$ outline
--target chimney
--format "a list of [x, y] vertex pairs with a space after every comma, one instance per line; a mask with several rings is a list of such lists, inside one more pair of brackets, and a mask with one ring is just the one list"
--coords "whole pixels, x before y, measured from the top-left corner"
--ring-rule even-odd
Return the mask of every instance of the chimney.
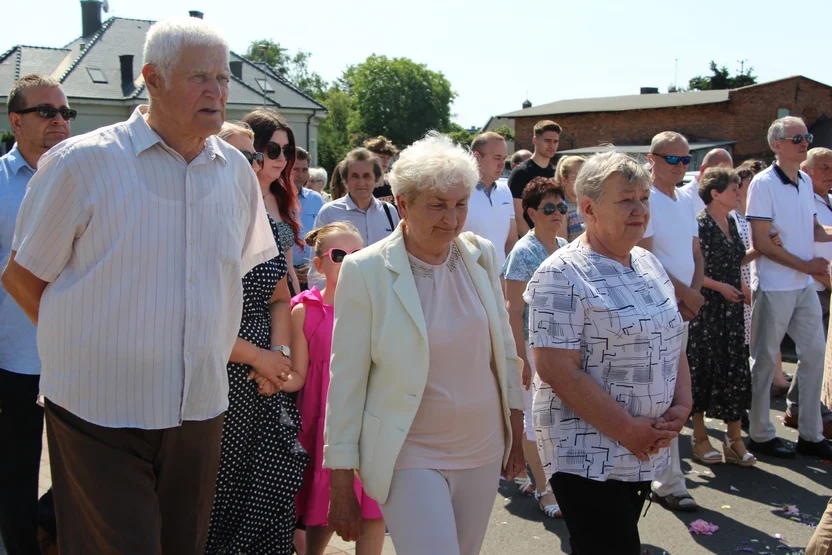
[[81, 0], [82, 18], [82, 37], [86, 38], [91, 36], [98, 32], [102, 26], [101, 12], [102, 4], [99, 0]]
[[134, 55], [120, 55], [119, 58], [120, 63], [121, 81], [122, 88], [126, 90], [132, 88], [134, 83], [133, 70], [133, 63]]
[[229, 64], [232, 75], [238, 79], [242, 80], [243, 76], [243, 62], [238, 60], [236, 61], [231, 61]]
[[652, 94], [659, 94], [659, 89], [655, 87], [641, 87], [640, 89], [640, 93], [641, 95]]
[[204, 13], [200, 11], [195, 10], [191, 10], [190, 12], [189, 10], [189, 16], [194, 18], [203, 19]]
[[522, 107], [523, 109], [527, 109], [532, 107], [532, 104], [528, 99], [523, 102]]

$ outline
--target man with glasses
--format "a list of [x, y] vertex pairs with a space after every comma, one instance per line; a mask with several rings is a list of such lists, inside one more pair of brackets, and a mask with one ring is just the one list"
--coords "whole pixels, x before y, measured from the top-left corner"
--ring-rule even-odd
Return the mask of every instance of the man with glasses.
[[[752, 294], [751, 355], [752, 393], [748, 449], [769, 456], [792, 459], [796, 453], [778, 438], [770, 419], [770, 392], [781, 341], [787, 332], [797, 346], [799, 361], [792, 389], [799, 384], [802, 399], [797, 420], [798, 433], [797, 453], [832, 460], [832, 446], [825, 442], [820, 406], [820, 394], [824, 372], [825, 338], [823, 333], [821, 305], [815, 289], [815, 275], [820, 281], [828, 280], [828, 260], [815, 254], [815, 244], [832, 241], [832, 237], [818, 220], [812, 180], [800, 169], [813, 138], [800, 118], [789, 116], [773, 121], [768, 132], [768, 142], [776, 157], [775, 163], [755, 176], [749, 187], [746, 217], [750, 222], [754, 247], [761, 253], [750, 286]], [[783, 246], [778, 248], [771, 240], [770, 230], [778, 230]]]
[[[295, 147], [295, 162], [292, 172], [292, 178], [297, 192], [300, 209], [299, 221], [301, 226], [299, 234], [302, 241], [306, 234], [315, 228], [315, 220], [324, 204], [323, 196], [307, 187], [310, 176], [310, 160], [309, 153], [301, 147]], [[295, 272], [302, 291], [306, 290], [310, 256], [314, 250], [304, 243], [303, 247], [295, 245], [293, 249], [293, 261]]]
[[710, 151], [706, 154], [700, 167], [698, 175], [692, 181], [678, 189], [677, 193], [681, 192], [686, 195], [691, 199], [696, 214], [704, 210], [706, 205], [699, 195], [699, 184], [707, 168], [720, 167], [731, 169], [733, 168], [733, 160], [730, 153], [724, 149], [718, 148]]
[[[650, 197], [650, 218], [644, 239], [638, 244], [651, 251], [663, 265], [673, 284], [683, 319], [688, 322], [697, 315], [704, 302], [700, 291], [704, 278], [704, 262], [700, 248], [695, 208], [690, 197], [678, 191], [676, 185], [681, 182], [691, 160], [688, 141], [679, 133], [667, 131], [660, 133], [653, 138], [648, 158], [651, 169], [652, 185]], [[671, 462], [652, 484], [653, 498], [667, 509], [679, 511], [694, 511], [698, 509], [696, 502], [688, 492], [679, 454], [678, 438], [673, 438], [670, 447]], [[684, 328], [682, 351], [680, 364], [687, 365], [686, 349], [688, 324]]]
[[[0, 535], [9, 555], [40, 553], [37, 535], [38, 487], [44, 419], [43, 410], [37, 403], [41, 364], [38, 356], [35, 327], [18, 305], [7, 296], [6, 290], [0, 286], [0, 443], [3, 447], [3, 454], [0, 458]], [[50, 77], [42, 75], [28, 75], [14, 82], [8, 96], [8, 114], [16, 144], [0, 161], [0, 257], [4, 265], [10, 254], [17, 215], [29, 182], [36, 170], [41, 156], [70, 135], [70, 120], [76, 119], [76, 111], [69, 108], [67, 99], [59, 83]]]
[[505, 139], [499, 134], [492, 132], [486, 132], [479, 135], [472, 141], [471, 150], [478, 163], [480, 180], [468, 201], [468, 213], [463, 231], [470, 231], [489, 240], [496, 248], [499, 266], [500, 270], [508, 254], [518, 240], [518, 236], [512, 195], [508, 186], [497, 182], [505, 165], [507, 150]]

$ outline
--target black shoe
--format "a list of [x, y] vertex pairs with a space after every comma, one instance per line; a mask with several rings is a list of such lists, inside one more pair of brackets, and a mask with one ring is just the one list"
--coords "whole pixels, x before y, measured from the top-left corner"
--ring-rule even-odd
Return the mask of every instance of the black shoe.
[[824, 460], [832, 460], [832, 445], [831, 445], [825, 441], [813, 442], [807, 441], [799, 437], [797, 445], [797, 452], [803, 455], [817, 457]]
[[766, 455], [777, 458], [786, 459], [795, 459], [796, 455], [794, 451], [782, 442], [782, 440], [778, 438], [777, 438], [764, 442], [759, 443], [752, 440], [748, 442], [747, 450]]

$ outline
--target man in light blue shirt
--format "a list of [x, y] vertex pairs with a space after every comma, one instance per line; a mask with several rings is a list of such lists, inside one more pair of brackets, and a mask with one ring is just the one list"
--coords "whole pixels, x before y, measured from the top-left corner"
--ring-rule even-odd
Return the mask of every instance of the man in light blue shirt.
[[[37, 536], [38, 478], [42, 448], [43, 410], [37, 403], [41, 364], [38, 355], [35, 326], [0, 284], [0, 443], [3, 447], [3, 454], [0, 458], [0, 534], [9, 554], [40, 554]], [[75, 116], [59, 83], [47, 76], [28, 75], [15, 82], [8, 96], [8, 114], [16, 142], [10, 152], [0, 158], [0, 258], [4, 267], [10, 255], [17, 214], [30, 180], [35, 173], [39, 159], [48, 150], [69, 136], [70, 122]]]
[[[309, 180], [310, 172], [309, 168], [310, 162], [309, 153], [304, 149], [297, 146], [296, 151], [295, 164], [293, 168], [292, 177], [298, 196], [300, 211], [298, 218], [301, 226], [299, 234], [302, 241], [306, 234], [314, 229], [317, 215], [324, 203], [323, 197], [318, 193], [306, 187]], [[303, 248], [296, 245], [293, 248], [293, 263], [298, 280], [302, 289], [306, 289], [308, 266], [310, 259], [311, 248], [304, 244]]]

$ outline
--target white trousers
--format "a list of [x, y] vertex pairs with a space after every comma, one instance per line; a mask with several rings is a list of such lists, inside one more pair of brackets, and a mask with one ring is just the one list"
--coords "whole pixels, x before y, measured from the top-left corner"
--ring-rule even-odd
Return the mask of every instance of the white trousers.
[[458, 470], [406, 469], [394, 471], [390, 491], [386, 502], [380, 506], [397, 555], [478, 555], [486, 533], [490, 516], [496, 496], [501, 468], [501, 459], [488, 465], [472, 469]]

